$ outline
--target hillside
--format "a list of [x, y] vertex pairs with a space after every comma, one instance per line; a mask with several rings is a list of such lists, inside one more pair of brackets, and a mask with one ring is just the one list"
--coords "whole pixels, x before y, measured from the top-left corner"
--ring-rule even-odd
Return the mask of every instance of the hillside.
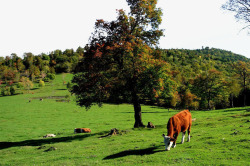
[[[246, 78], [242, 78], [240, 71], [249, 72], [250, 59], [240, 55], [224, 50], [206, 47], [206, 48], [194, 50], [180, 49], [154, 49], [152, 54], [156, 59], [160, 59], [166, 62], [168, 70], [167, 74], [170, 78], [172, 82], [169, 88], [172, 92], [168, 91], [165, 98], [159, 97], [155, 98], [153, 89], [146, 90], [151, 94], [143, 97], [141, 102], [147, 104], [178, 108], [203, 109], [225, 108], [235, 106], [239, 106], [250, 105], [249, 100], [245, 100], [244, 98], [249, 98], [250, 94], [249, 79], [249, 74], [246, 73]], [[18, 57], [14, 54], [5, 58], [0, 58], [0, 78], [1, 96], [15, 95], [15, 89], [21, 88], [28, 89], [33, 84], [29, 82], [29, 86], [24, 87], [25, 84], [31, 80], [31, 82], [48, 81], [53, 80], [54, 74], [65, 73], [73, 73], [82, 72], [76, 70], [76, 68], [84, 57], [84, 48], [79, 47], [75, 52], [73, 49], [67, 49], [64, 51], [56, 50], [48, 54], [33, 55], [32, 53], [26, 53], [23, 58]], [[107, 101], [110, 102], [131, 102], [127, 94], [120, 94], [118, 101], [117, 98], [117, 94], [113, 93]], [[209, 90], [206, 94], [203, 93], [204, 89]], [[214, 82], [214, 85], [208, 85], [209, 82]], [[207, 86], [211, 86], [210, 90]], [[202, 87], [199, 89], [194, 87]]]
[[228, 51], [220, 49], [205, 47], [207, 48], [201, 49], [192, 50], [184, 49], [162, 49], [162, 55], [167, 62], [169, 63], [173, 66], [177, 66], [181, 68], [185, 66], [190, 66], [191, 68], [195, 68], [194, 66], [200, 65], [198, 66], [209, 64], [213, 66], [218, 70], [223, 72], [224, 71], [231, 72], [232, 70], [232, 64], [238, 61], [249, 62], [250, 62], [250, 59], [242, 55], [236, 54], [230, 51]]
[[[53, 83], [46, 83], [46, 87], [38, 88], [38, 85], [28, 93], [21, 95], [17, 95], [4, 97], [0, 97], [1, 112], [0, 123], [0, 165], [160, 165], [203, 165], [249, 165], [249, 140], [247, 136], [249, 132], [249, 107], [207, 111], [191, 111], [192, 117], [196, 119], [193, 123], [191, 131], [191, 142], [186, 142], [181, 145], [181, 133], [177, 141], [177, 147], [165, 152], [162, 134], [167, 134], [166, 126], [168, 119], [181, 110], [165, 109], [160, 107], [142, 106], [142, 117], [144, 123], [151, 122], [157, 127], [153, 129], [147, 128], [133, 129], [133, 105], [126, 104], [118, 105], [104, 104], [102, 108], [95, 106], [88, 111], [77, 106], [72, 96], [70, 102], [60, 102], [51, 96], [63, 97], [69, 94], [62, 82], [71, 80], [72, 75], [67, 74], [65, 77], [62, 75], [57, 75]], [[74, 128], [83, 127], [92, 129], [91, 133], [74, 134]], [[121, 133], [113, 136], [107, 136], [112, 128], [117, 128]], [[55, 134], [56, 138], [43, 138], [43, 136], [51, 133]], [[43, 101], [39, 100], [43, 97]]]
[[[236, 54], [230, 51], [215, 48], [211, 48], [207, 47], [206, 48], [193, 50], [185, 49], [163, 49], [163, 51], [165, 51], [167, 57], [173, 56], [174, 55], [179, 58], [186, 57], [191, 60], [194, 59], [200, 58], [200, 56], [205, 59], [208, 60], [214, 60], [222, 62], [235, 62], [240, 60], [241, 61], [246, 61], [244, 62], [250, 61], [250, 59], [242, 55]], [[189, 62], [191, 62], [190, 60]]]

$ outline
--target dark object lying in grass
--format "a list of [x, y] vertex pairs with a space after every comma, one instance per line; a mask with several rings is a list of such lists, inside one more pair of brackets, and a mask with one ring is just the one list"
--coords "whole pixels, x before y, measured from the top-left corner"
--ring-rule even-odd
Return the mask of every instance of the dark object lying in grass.
[[148, 122], [147, 128], [155, 128], [155, 127], [152, 122]]

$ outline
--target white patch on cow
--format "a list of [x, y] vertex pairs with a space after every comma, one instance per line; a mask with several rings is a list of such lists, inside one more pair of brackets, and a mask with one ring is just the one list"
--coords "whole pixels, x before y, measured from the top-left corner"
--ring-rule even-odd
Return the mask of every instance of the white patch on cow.
[[175, 148], [175, 145], [173, 145], [173, 141], [172, 140], [167, 148], [168, 152], [172, 146], [172, 144]]
[[182, 139], [181, 143], [183, 144], [184, 143], [185, 135], [183, 131], [182, 134]]
[[172, 148], [175, 148], [176, 146], [176, 144], [174, 144], [173, 143]]
[[57, 137], [56, 136], [55, 134], [48, 134], [44, 136], [42, 137], [44, 138], [53, 137]]
[[188, 142], [190, 142], [190, 135], [188, 135], [187, 143]]
[[163, 133], [164, 140], [165, 148], [166, 151], [168, 148], [169, 143], [170, 145], [170, 137], [169, 136], [165, 136]]
[[166, 136], [163, 134], [165, 146], [165, 150], [168, 150], [168, 152], [173, 144], [173, 141], [170, 141], [170, 137], [168, 136]]

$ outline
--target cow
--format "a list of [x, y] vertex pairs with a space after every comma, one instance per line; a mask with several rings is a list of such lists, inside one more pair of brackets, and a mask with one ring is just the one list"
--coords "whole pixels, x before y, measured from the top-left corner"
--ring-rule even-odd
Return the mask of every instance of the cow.
[[187, 142], [190, 142], [190, 136], [192, 121], [191, 112], [190, 114], [189, 110], [184, 110], [180, 112], [171, 117], [168, 122], [167, 127], [168, 133], [166, 137], [164, 134], [163, 134], [165, 146], [165, 150], [170, 150], [171, 146], [174, 148], [176, 147], [176, 141], [179, 133], [182, 132], [182, 139], [181, 143], [183, 144], [184, 142], [185, 134], [188, 129], [188, 137]]
[[87, 128], [75, 128], [74, 131], [75, 135], [77, 133], [91, 133], [91, 129]]
[[48, 134], [44, 136], [42, 137], [44, 138], [53, 137], [57, 137], [56, 136], [55, 134]]

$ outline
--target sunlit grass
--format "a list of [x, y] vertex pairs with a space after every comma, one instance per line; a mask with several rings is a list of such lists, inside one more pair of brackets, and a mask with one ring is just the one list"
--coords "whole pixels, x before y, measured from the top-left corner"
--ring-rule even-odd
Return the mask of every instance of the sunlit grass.
[[[145, 125], [150, 121], [157, 127], [154, 129], [133, 129], [134, 118], [132, 106], [128, 104], [116, 105], [104, 104], [102, 108], [95, 106], [88, 111], [76, 105], [72, 98], [70, 102], [58, 102], [54, 99], [48, 99], [46, 98], [42, 101], [32, 98], [37, 98], [45, 96], [64, 96], [69, 94], [64, 84], [62, 75], [58, 75], [56, 80], [50, 85], [31, 91], [34, 93], [5, 97], [0, 97], [0, 165], [191, 165], [249, 165], [250, 161], [249, 159], [250, 147], [249, 148], [250, 107], [210, 111], [196, 111], [192, 112], [192, 116], [197, 119], [193, 123], [191, 134], [191, 142], [180, 144], [181, 140], [181, 134], [179, 135], [176, 148], [169, 151], [164, 151], [164, 147], [162, 134], [167, 133], [166, 126], [168, 119], [179, 110], [170, 110], [157, 107], [145, 106], [142, 107], [142, 119]], [[75, 127], [83, 127], [90, 128], [93, 132], [86, 134], [72, 134]], [[112, 128], [116, 128], [123, 132], [115, 136], [106, 136]], [[56, 134], [56, 138], [50, 138], [44, 139], [43, 136], [50, 133]], [[65, 79], [69, 80], [73, 75], [66, 75]], [[53, 146], [56, 150], [49, 150]], [[32, 99], [31, 103], [28, 99]]]

